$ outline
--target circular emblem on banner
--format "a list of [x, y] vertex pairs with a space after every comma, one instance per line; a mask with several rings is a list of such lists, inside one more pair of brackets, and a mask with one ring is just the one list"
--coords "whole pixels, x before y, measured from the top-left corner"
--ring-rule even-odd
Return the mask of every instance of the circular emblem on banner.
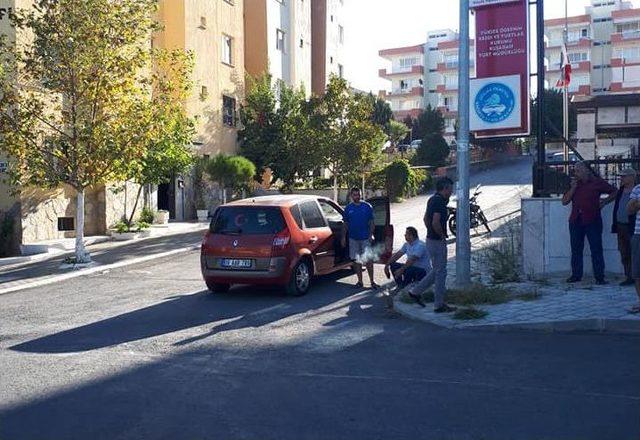
[[506, 85], [499, 83], [490, 83], [481, 88], [475, 98], [474, 107], [475, 111], [479, 118], [488, 123], [498, 123], [503, 121], [510, 117], [515, 107], [515, 97], [513, 91]]

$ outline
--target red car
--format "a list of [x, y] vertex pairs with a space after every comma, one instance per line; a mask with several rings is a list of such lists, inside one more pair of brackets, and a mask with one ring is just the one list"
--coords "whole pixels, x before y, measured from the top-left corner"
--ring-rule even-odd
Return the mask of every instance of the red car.
[[[349, 267], [348, 249], [342, 247], [340, 242], [343, 223], [343, 209], [331, 200], [322, 197], [295, 195], [279, 195], [245, 199], [222, 205], [214, 212], [210, 227], [203, 240], [201, 250], [201, 268], [203, 277], [209, 290], [213, 292], [227, 292], [232, 284], [255, 285], [278, 285], [283, 287], [288, 294], [298, 296], [307, 293], [313, 276], [324, 275]], [[367, 200], [374, 208], [376, 243], [381, 254], [379, 259], [384, 262], [391, 254], [393, 242], [393, 228], [390, 222], [390, 206], [387, 198], [376, 198]]]

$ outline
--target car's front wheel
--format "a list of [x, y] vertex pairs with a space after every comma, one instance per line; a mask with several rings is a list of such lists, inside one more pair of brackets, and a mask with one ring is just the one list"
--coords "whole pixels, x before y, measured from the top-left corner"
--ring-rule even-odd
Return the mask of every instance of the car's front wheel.
[[228, 292], [230, 288], [230, 284], [221, 283], [217, 283], [210, 281], [206, 281], [206, 284], [208, 288], [211, 293], [224, 293]]
[[302, 259], [297, 263], [292, 272], [288, 283], [286, 289], [287, 294], [293, 296], [300, 296], [305, 295], [308, 291], [310, 286], [312, 274], [312, 269], [307, 259]]

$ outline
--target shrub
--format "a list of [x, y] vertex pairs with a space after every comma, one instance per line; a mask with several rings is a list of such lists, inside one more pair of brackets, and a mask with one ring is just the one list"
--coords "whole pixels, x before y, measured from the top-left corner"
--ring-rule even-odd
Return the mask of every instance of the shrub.
[[313, 189], [321, 190], [333, 188], [333, 184], [332, 179], [328, 178], [319, 177], [315, 177], [312, 182], [312, 185]]
[[408, 185], [410, 177], [411, 171], [408, 161], [402, 159], [398, 159], [389, 164], [385, 170], [386, 186], [389, 198], [396, 200], [404, 196], [408, 189]]
[[149, 208], [146, 207], [142, 209], [140, 216], [139, 221], [142, 222], [149, 224], [152, 224], [154, 220], [155, 216], [155, 215], [154, 211]]

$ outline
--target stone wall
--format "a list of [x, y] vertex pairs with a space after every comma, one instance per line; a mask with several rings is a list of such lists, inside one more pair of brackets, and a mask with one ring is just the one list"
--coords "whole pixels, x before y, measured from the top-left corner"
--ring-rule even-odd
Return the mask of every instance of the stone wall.
[[[124, 216], [129, 217], [133, 208], [138, 190], [139, 185], [130, 182], [125, 183], [109, 184], [104, 188], [105, 206], [105, 211], [102, 223], [105, 231], [113, 227]], [[136, 209], [133, 219], [135, 221], [138, 217], [144, 206], [144, 194], [141, 194]]]
[[[58, 217], [75, 217], [76, 209], [76, 191], [71, 187], [67, 185], [53, 190], [45, 190], [37, 188], [29, 188], [20, 190], [20, 198], [22, 222], [22, 244], [28, 244], [48, 240], [75, 237], [75, 231], [58, 231]], [[85, 193], [85, 235], [101, 235], [105, 233], [104, 222], [104, 187], [93, 189], [88, 189]]]

